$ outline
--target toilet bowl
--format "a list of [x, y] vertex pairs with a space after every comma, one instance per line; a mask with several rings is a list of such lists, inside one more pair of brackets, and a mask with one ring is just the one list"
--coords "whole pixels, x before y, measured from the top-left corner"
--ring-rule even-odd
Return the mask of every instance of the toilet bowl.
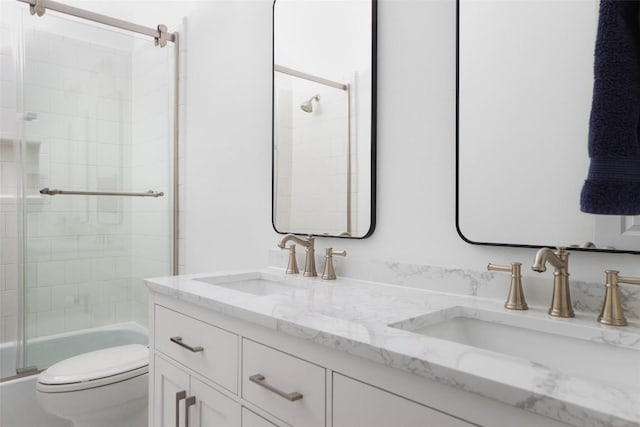
[[39, 403], [45, 411], [73, 422], [74, 427], [146, 427], [148, 406], [148, 373], [149, 351], [147, 347], [139, 344], [133, 344], [104, 349], [79, 355], [54, 364], [39, 375], [36, 388]]

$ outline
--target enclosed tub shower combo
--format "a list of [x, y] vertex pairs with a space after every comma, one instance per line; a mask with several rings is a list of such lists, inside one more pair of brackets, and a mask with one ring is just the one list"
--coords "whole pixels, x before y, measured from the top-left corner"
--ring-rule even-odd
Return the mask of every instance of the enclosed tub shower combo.
[[135, 427], [146, 425], [148, 376], [147, 320], [147, 297], [142, 278], [175, 273], [176, 187], [178, 34], [169, 32], [165, 25], [149, 28], [51, 1], [20, 0], [0, 5], [2, 108], [0, 132], [0, 227], [1, 233], [0, 269], [2, 307], [0, 333], [0, 398], [3, 427], [114, 425]]

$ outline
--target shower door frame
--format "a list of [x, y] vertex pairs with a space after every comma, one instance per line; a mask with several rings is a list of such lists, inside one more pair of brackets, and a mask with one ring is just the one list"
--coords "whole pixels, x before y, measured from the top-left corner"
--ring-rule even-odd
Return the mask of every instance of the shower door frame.
[[[50, 0], [16, 0], [29, 5], [31, 14], [39, 17], [45, 14], [46, 10], [50, 10], [107, 26], [155, 38], [156, 46], [164, 47], [168, 41], [174, 43], [174, 55], [173, 120], [172, 151], [171, 185], [173, 193], [172, 206], [171, 266], [170, 271], [173, 276], [179, 272], [179, 181], [179, 145], [180, 125], [179, 120], [180, 78], [180, 37], [178, 32], [168, 32], [165, 25], [160, 25], [155, 29], [130, 22]], [[25, 303], [26, 299], [24, 265], [26, 246], [23, 241], [25, 236], [23, 229], [22, 237], [19, 241], [19, 250], [18, 305], [24, 308], [18, 317], [16, 375], [20, 377], [39, 373], [38, 368], [27, 366], [25, 346], [27, 345], [26, 316]], [[23, 140], [23, 132], [19, 131], [18, 139]], [[19, 110], [24, 110], [23, 105], [19, 105]], [[24, 84], [21, 80], [20, 85]]]

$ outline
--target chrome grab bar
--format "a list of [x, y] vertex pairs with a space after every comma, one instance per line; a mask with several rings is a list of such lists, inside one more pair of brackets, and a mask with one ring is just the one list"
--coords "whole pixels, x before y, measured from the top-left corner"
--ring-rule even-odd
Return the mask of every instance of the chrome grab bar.
[[160, 197], [164, 195], [164, 193], [151, 190], [149, 190], [146, 192], [123, 192], [81, 191], [69, 190], [51, 189], [47, 187], [40, 190], [40, 194], [53, 196], [56, 195], [87, 195], [110, 196], [124, 196], [147, 197]]
[[170, 341], [182, 347], [187, 349], [192, 352], [203, 352], [204, 348], [201, 346], [196, 346], [194, 347], [189, 345], [182, 342], [182, 338], [178, 336], [174, 337], [170, 337]]
[[265, 382], [266, 378], [261, 374], [256, 374], [249, 377], [249, 380], [254, 383], [292, 402], [302, 399], [303, 397], [302, 393], [296, 392], [286, 393], [272, 386]]
[[180, 401], [186, 398], [186, 391], [183, 390], [176, 393], [175, 404], [175, 427], [179, 427], [179, 423], [180, 413], [179, 409], [180, 405]]

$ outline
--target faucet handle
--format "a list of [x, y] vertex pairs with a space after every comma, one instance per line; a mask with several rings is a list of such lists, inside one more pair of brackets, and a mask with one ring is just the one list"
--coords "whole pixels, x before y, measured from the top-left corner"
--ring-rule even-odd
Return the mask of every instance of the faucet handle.
[[321, 277], [324, 280], [335, 280], [336, 278], [335, 271], [333, 265], [333, 256], [346, 256], [347, 254], [346, 250], [338, 251], [334, 251], [333, 248], [327, 248], [326, 250], [324, 271]]
[[299, 273], [299, 269], [297, 263], [296, 257], [295, 244], [292, 244], [288, 247], [283, 247], [280, 249], [288, 249], [289, 251], [289, 257], [288, 264], [286, 272], [288, 274], [297, 274]]
[[619, 283], [633, 284], [640, 285], [640, 278], [634, 277], [623, 277], [619, 276], [619, 271], [613, 270], [606, 270], [606, 292], [601, 312], [597, 320], [603, 324], [615, 326], [626, 326], [627, 322], [621, 305], [619, 291]]
[[516, 310], [527, 310], [528, 306], [526, 302], [522, 286], [522, 282], [521, 269], [522, 263], [516, 262], [512, 262], [510, 266], [500, 265], [490, 263], [486, 266], [488, 271], [511, 272], [511, 281], [510, 288], [507, 299], [504, 305], [504, 308]]

